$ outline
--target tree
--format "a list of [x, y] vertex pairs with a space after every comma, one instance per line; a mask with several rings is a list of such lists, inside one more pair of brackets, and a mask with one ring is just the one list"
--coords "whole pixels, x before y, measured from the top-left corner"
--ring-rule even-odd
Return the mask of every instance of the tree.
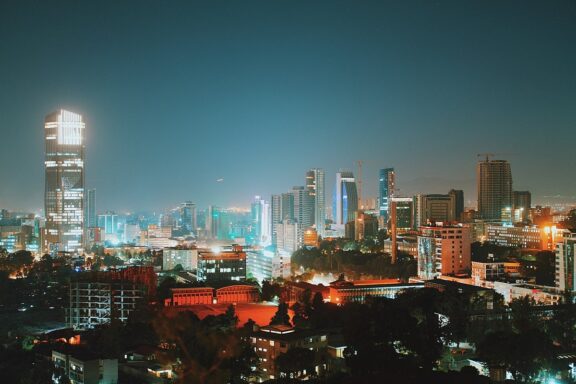
[[524, 332], [531, 329], [539, 328], [540, 324], [539, 319], [535, 315], [533, 309], [535, 302], [533, 298], [529, 296], [525, 296], [521, 298], [514, 299], [510, 302], [509, 306], [512, 312], [512, 324], [514, 328], [517, 332]]
[[297, 377], [302, 375], [307, 376], [314, 373], [315, 355], [314, 351], [312, 351], [306, 348], [296, 347], [292, 347], [287, 352], [281, 354], [276, 358], [275, 363], [277, 369], [281, 377]]
[[270, 325], [282, 325], [291, 326], [290, 319], [290, 317], [288, 313], [288, 305], [284, 302], [280, 302], [277, 310], [270, 322]]
[[573, 209], [569, 211], [567, 219], [561, 222], [562, 227], [570, 230], [575, 233], [576, 229], [576, 209]]
[[160, 305], [164, 305], [164, 301], [169, 298], [171, 298], [171, 288], [173, 288], [177, 286], [177, 282], [176, 281], [173, 277], [169, 276], [167, 276], [162, 280], [158, 286], [157, 292], [157, 296], [158, 302]]
[[280, 285], [276, 283], [272, 283], [268, 280], [264, 280], [262, 283], [262, 300], [265, 301], [271, 301], [276, 297], [280, 297], [281, 293], [281, 289]]
[[484, 341], [478, 344], [477, 349], [477, 356], [482, 360], [486, 361], [489, 367], [501, 367], [511, 372], [515, 380], [522, 382], [533, 382], [543, 370], [553, 373], [562, 368], [555, 361], [555, 348], [546, 334], [540, 330], [536, 329], [531, 329], [522, 333], [506, 332], [496, 332], [487, 335]]
[[554, 286], [555, 280], [555, 253], [552, 251], [540, 251], [535, 255], [536, 259], [535, 265], [536, 269], [535, 276], [536, 280], [536, 284], [550, 286]]

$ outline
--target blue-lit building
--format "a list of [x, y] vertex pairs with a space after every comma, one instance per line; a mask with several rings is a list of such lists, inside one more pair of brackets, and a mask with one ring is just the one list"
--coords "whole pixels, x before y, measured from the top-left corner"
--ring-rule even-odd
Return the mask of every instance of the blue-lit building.
[[379, 192], [378, 203], [379, 215], [384, 225], [388, 222], [389, 218], [390, 199], [393, 195], [395, 187], [395, 173], [394, 168], [385, 168], [379, 170]]
[[358, 194], [355, 179], [352, 172], [344, 171], [336, 173], [336, 181], [333, 198], [333, 209], [334, 223], [339, 226], [343, 226], [347, 223], [355, 220], [355, 213], [358, 209]]

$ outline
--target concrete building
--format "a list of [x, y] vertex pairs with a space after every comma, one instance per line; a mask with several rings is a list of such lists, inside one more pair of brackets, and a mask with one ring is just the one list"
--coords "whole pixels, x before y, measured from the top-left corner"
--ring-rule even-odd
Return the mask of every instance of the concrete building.
[[231, 249], [226, 249], [211, 251], [199, 251], [198, 256], [198, 267], [197, 272], [198, 280], [203, 281], [244, 281], [246, 278], [246, 252], [244, 252], [242, 246], [237, 245], [233, 245]]
[[156, 275], [152, 267], [130, 267], [118, 271], [100, 272], [89, 272], [77, 274], [69, 285], [69, 306], [65, 308], [67, 326], [76, 329], [90, 329], [102, 324], [109, 323], [113, 317], [120, 321], [126, 321], [131, 313], [140, 305], [147, 302], [151, 298], [155, 296], [156, 288]]
[[86, 205], [85, 224], [85, 228], [95, 228], [98, 224], [96, 213], [96, 189], [91, 189], [87, 191]]
[[306, 174], [306, 189], [312, 201], [313, 209], [312, 222], [319, 236], [324, 237], [324, 234], [326, 215], [325, 179], [325, 174], [323, 169], [319, 168], [312, 168]]
[[90, 352], [77, 348], [67, 350], [62, 351], [54, 350], [53, 349], [51, 359], [55, 367], [63, 370], [66, 376], [70, 381], [71, 384], [118, 384], [118, 363], [117, 359], [111, 359], [103, 358]]
[[519, 210], [521, 217], [521, 221], [528, 220], [530, 212], [531, 206], [531, 193], [528, 191], [513, 191], [513, 207], [515, 210]]
[[283, 219], [282, 214], [282, 195], [272, 195], [270, 202], [270, 216], [271, 244], [276, 246], [277, 242], [277, 224], [281, 223]]
[[472, 271], [471, 275], [473, 279], [482, 280], [497, 280], [506, 276], [504, 262], [472, 262], [471, 265]]
[[573, 233], [564, 237], [561, 242], [557, 243], [556, 250], [556, 259], [555, 263], [556, 267], [555, 284], [557, 288], [564, 292], [576, 292], [576, 265], [575, 261], [576, 241], [576, 234]]
[[494, 243], [501, 246], [510, 247], [518, 247], [526, 249], [554, 250], [556, 242], [562, 238], [562, 231], [554, 227], [543, 227], [523, 225], [515, 226], [505, 226], [490, 224], [485, 226], [486, 236], [486, 241]]
[[477, 166], [478, 206], [479, 217], [484, 220], [498, 222], [502, 220], [502, 210], [513, 207], [512, 185], [512, 177], [510, 165], [506, 160], [489, 160], [488, 156], [484, 161], [480, 161]]
[[418, 277], [428, 280], [440, 275], [454, 275], [469, 274], [471, 271], [471, 250], [470, 231], [468, 227], [462, 226], [425, 226], [420, 228], [420, 234], [418, 237]]
[[456, 202], [454, 194], [429, 194], [425, 195], [421, 194], [416, 196], [414, 210], [414, 224], [416, 228], [437, 222], [452, 223], [456, 220]]
[[81, 115], [64, 110], [60, 110], [46, 116], [44, 128], [45, 136], [45, 203], [46, 229], [45, 242], [42, 247], [45, 252], [80, 252], [83, 246], [85, 204], [85, 151], [84, 136], [85, 124]]
[[70, 283], [69, 293], [70, 299], [69, 306], [66, 311], [67, 319], [67, 325], [75, 329], [90, 329], [102, 324], [106, 324], [110, 322], [113, 317], [121, 321], [126, 321], [131, 312], [135, 310], [140, 303], [144, 302], [146, 295], [146, 288], [141, 284], [129, 282], [119, 281], [97, 282], [99, 281], [74, 281]]
[[[286, 219], [281, 223], [276, 225], [277, 247], [278, 251], [286, 254], [290, 255], [297, 250], [302, 247], [302, 242], [300, 242], [299, 233], [300, 231], [298, 223], [290, 219]], [[302, 239], [303, 242], [303, 236]]]
[[192, 233], [196, 236], [197, 226], [198, 228], [197, 222], [197, 218], [196, 205], [190, 201], [185, 201], [187, 202], [182, 203], [179, 209], [179, 227], [188, 233]]
[[356, 216], [354, 223], [354, 234], [353, 238], [357, 241], [361, 241], [367, 238], [375, 238], [378, 234], [378, 218], [363, 211], [357, 211], [355, 216]]
[[367, 297], [384, 298], [394, 299], [397, 294], [407, 289], [415, 289], [424, 287], [424, 283], [403, 283], [395, 279], [389, 279], [385, 280], [370, 280], [348, 281], [339, 281], [331, 283], [329, 289], [329, 302], [337, 304], [343, 304], [349, 302], [353, 302], [364, 303]]
[[304, 230], [313, 226], [314, 220], [314, 203], [313, 198], [309, 195], [309, 191], [302, 186], [295, 186], [292, 190], [294, 206], [293, 207], [294, 210], [292, 216], [298, 225], [297, 230], [298, 248], [302, 246], [304, 238]]
[[[403, 232], [410, 231], [414, 228], [413, 213], [413, 198], [403, 197], [392, 197], [389, 199], [390, 205], [390, 212], [393, 208], [395, 210], [396, 224], [396, 228], [398, 232]], [[392, 212], [390, 218], [392, 220]]]
[[278, 356], [289, 351], [292, 348], [303, 348], [311, 350], [318, 353], [328, 347], [328, 337], [327, 333], [319, 331], [297, 330], [291, 327], [283, 325], [272, 325], [263, 327], [252, 333], [249, 339], [250, 343], [258, 357], [258, 364], [255, 368], [256, 375], [260, 382], [271, 379], [288, 378], [305, 378], [313, 374], [318, 374], [323, 371], [324, 367], [319, 364], [315, 366], [315, 372], [295, 371], [297, 372], [282, 372], [278, 371], [275, 361]]
[[203, 304], [207, 305], [216, 304], [225, 304], [252, 303], [260, 301], [260, 293], [258, 287], [247, 284], [236, 284], [232, 285], [226, 285], [219, 288], [207, 287], [197, 287], [171, 288], [171, 297], [165, 300], [164, 306], [187, 306]]
[[455, 218], [458, 222], [462, 220], [462, 216], [464, 212], [464, 194], [463, 190], [459, 190], [451, 189], [448, 194], [454, 198], [455, 204]]
[[190, 249], [168, 248], [163, 248], [163, 264], [162, 269], [166, 271], [174, 269], [178, 265], [182, 266], [183, 270], [188, 271], [196, 270], [198, 265], [198, 249]]
[[318, 247], [319, 245], [319, 235], [316, 229], [314, 228], [307, 228], [304, 232], [304, 238], [303, 245], [307, 247]]
[[274, 251], [266, 248], [262, 249], [246, 249], [246, 259], [247, 277], [256, 279], [260, 283], [264, 280], [271, 280], [272, 278]]

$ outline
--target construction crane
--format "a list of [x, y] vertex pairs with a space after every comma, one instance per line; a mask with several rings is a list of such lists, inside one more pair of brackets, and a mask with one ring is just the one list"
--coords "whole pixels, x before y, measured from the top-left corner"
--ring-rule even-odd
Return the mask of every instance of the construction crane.
[[478, 153], [477, 156], [478, 158], [483, 157], [485, 157], [485, 161], [487, 162], [490, 160], [491, 156], [492, 158], [496, 156], [505, 156], [516, 155], [513, 153]]

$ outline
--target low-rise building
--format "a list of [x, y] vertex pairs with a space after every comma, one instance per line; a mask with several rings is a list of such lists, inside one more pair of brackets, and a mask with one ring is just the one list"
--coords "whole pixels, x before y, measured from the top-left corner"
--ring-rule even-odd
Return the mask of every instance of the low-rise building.
[[471, 250], [470, 231], [468, 227], [459, 225], [458, 226], [446, 225], [434, 225], [420, 228], [420, 234], [418, 237], [418, 277], [422, 279], [428, 280], [441, 275], [462, 275], [471, 273]]
[[337, 281], [330, 284], [329, 291], [329, 302], [337, 304], [343, 304], [349, 302], [355, 302], [364, 303], [367, 297], [382, 298], [386, 298], [393, 299], [401, 292], [408, 289], [416, 289], [425, 287], [423, 283], [404, 283], [394, 279], [386, 280], [371, 280], [349, 281]]
[[70, 381], [71, 384], [118, 384], [118, 363], [117, 359], [106, 359], [84, 350], [80, 349], [68, 349], [70, 350], [58, 351], [56, 350], [52, 351], [52, 361], [55, 367], [63, 370], [66, 376]]
[[232, 304], [243, 303], [252, 303], [260, 301], [260, 293], [257, 286], [246, 284], [236, 284], [223, 286], [219, 288], [207, 287], [195, 287], [171, 288], [171, 297], [165, 300], [164, 306], [186, 306], [202, 304], [223, 304], [228, 303]]
[[305, 296], [309, 293], [308, 299], [312, 300], [317, 293], [321, 294], [324, 300], [328, 300], [330, 293], [330, 288], [319, 283], [318, 285], [305, 282], [296, 282], [288, 281], [284, 283], [284, 290], [283, 301], [290, 303], [294, 303], [298, 302], [302, 303], [306, 300]]
[[[269, 325], [261, 328], [252, 334], [249, 341], [255, 352], [258, 357], [259, 362], [257, 367], [255, 367], [258, 378], [262, 381], [272, 379], [276, 379], [289, 376], [286, 372], [279, 372], [275, 363], [277, 358], [282, 354], [287, 352], [293, 348], [302, 348], [311, 350], [318, 353], [326, 349], [328, 345], [328, 334], [324, 332], [312, 330], [296, 330], [295, 328], [283, 325]], [[306, 377], [314, 373], [318, 374], [323, 371], [326, 367], [319, 364], [314, 364], [314, 372], [309, 372], [303, 371], [290, 373], [293, 377], [289, 378]]]
[[555, 278], [555, 284], [558, 289], [567, 292], [576, 292], [576, 264], [575, 260], [576, 250], [576, 233], [564, 236], [562, 241], [556, 244], [555, 271], [556, 269]]
[[203, 281], [242, 281], [246, 279], [246, 253], [240, 245], [235, 245], [230, 249], [226, 249], [211, 251], [200, 251], [198, 254], [198, 268], [197, 272], [198, 280]]
[[472, 262], [472, 278], [480, 280], [497, 280], [504, 277], [505, 273], [504, 262]]
[[162, 269], [166, 271], [167, 270], [172, 270], [178, 265], [182, 266], [183, 270], [188, 271], [196, 270], [198, 265], [198, 249], [191, 249], [169, 248], [164, 248], [163, 253], [163, 264]]

